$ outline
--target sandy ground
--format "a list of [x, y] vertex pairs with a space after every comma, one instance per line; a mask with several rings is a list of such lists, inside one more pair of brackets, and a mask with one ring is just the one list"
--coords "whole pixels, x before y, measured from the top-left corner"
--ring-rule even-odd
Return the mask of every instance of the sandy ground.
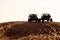
[[[52, 37], [55, 38], [56, 35], [60, 37], [59, 35], [60, 35], [60, 23], [59, 22], [39, 22], [38, 24], [37, 22], [29, 23], [29, 22], [19, 22], [18, 20], [17, 22], [6, 22], [6, 23], [0, 23], [0, 40], [40, 40], [41, 39], [41, 40], [46, 40], [46, 39], [43, 38], [49, 38], [50, 35]], [[54, 40], [54, 39], [50, 39], [50, 40]], [[49, 39], [47, 39], [47, 40], [49, 40]], [[55, 34], [57, 34], [55, 35]], [[48, 37], [47, 37], [48, 36]], [[35, 37], [36, 37], [36, 38]], [[41, 38], [42, 37], [42, 38]]]

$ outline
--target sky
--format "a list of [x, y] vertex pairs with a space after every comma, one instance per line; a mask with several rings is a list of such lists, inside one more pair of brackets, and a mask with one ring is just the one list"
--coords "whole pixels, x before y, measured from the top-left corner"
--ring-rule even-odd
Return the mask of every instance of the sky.
[[50, 14], [52, 19], [53, 19], [54, 22], [60, 22], [60, 0], [0, 0], [0, 23], [4, 22], [17, 21], [27, 21], [28, 19], [29, 14], [33, 14], [33, 13], [38, 15], [38, 18], [42, 17], [41, 16], [41, 14], [45, 13], [49, 13]]

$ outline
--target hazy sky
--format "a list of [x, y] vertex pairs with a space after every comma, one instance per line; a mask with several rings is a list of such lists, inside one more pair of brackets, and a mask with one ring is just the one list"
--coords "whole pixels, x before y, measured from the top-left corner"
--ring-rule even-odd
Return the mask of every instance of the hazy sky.
[[53, 19], [53, 21], [60, 22], [60, 0], [0, 0], [0, 23], [3, 22], [16, 21], [27, 21], [28, 19], [28, 15], [34, 13], [36, 13], [40, 19], [41, 14], [43, 13], [47, 13], [51, 14], [51, 15]]

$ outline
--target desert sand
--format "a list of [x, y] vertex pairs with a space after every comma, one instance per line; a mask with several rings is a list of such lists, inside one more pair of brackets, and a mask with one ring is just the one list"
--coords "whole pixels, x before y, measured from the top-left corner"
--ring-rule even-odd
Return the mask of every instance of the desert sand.
[[60, 40], [60, 22], [38, 22], [40, 23], [36, 22], [33, 22], [31, 23], [23, 21], [18, 21], [14, 22], [10, 22], [0, 23], [0, 40]]

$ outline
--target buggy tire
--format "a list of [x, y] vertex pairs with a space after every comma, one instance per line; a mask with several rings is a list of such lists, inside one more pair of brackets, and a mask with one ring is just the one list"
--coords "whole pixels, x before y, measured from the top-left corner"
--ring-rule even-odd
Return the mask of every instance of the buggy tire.
[[42, 21], [43, 22], [44, 22], [43, 18]]
[[52, 22], [52, 18], [51, 17], [50, 22]]

